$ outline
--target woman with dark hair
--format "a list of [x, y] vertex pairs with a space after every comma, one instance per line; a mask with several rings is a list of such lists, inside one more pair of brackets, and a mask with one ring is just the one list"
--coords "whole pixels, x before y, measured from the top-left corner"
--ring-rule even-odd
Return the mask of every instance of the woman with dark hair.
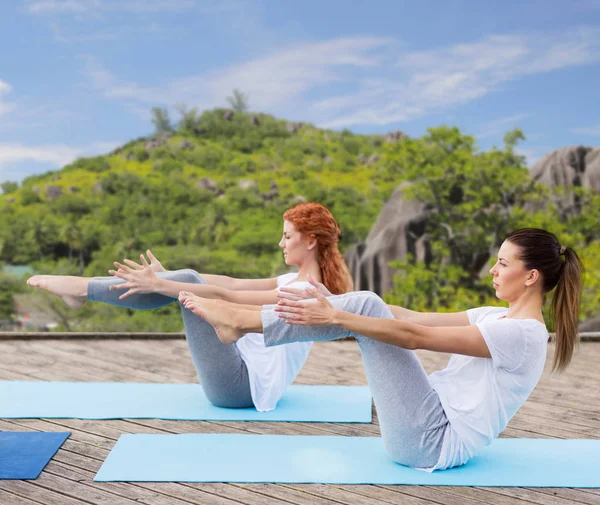
[[[341, 234], [340, 228], [329, 210], [320, 204], [308, 202], [297, 205], [284, 213], [283, 234], [280, 244], [286, 265], [298, 266], [298, 272], [267, 279], [237, 279], [225, 276], [202, 274], [189, 270], [166, 271], [155, 257], [148, 251], [149, 262], [141, 255], [141, 264], [129, 260], [115, 264], [117, 269], [108, 271], [113, 277], [86, 278], [82, 277], [42, 275], [31, 277], [27, 283], [62, 297], [70, 307], [79, 308], [87, 301], [96, 301], [133, 309], [147, 310], [161, 307], [176, 301], [181, 291], [242, 304], [248, 310], [257, 310], [259, 315], [263, 304], [275, 304], [278, 300], [279, 288], [285, 285], [308, 286], [308, 280], [321, 281], [332, 293], [341, 294], [352, 290], [352, 281], [338, 245]], [[182, 306], [182, 313], [188, 345], [202, 386], [210, 402], [217, 406], [240, 408], [253, 406], [262, 411], [272, 410], [300, 370], [308, 356], [312, 343], [306, 342], [267, 348], [261, 333], [250, 332], [232, 345], [222, 345], [211, 326]]]
[[[509, 235], [500, 248], [497, 261], [490, 271], [497, 297], [508, 303], [508, 308], [482, 307], [456, 313], [419, 313], [400, 307], [386, 305], [377, 295], [367, 292], [355, 292], [333, 297], [317, 282], [308, 290], [282, 289], [278, 306], [264, 307], [262, 312], [248, 311], [235, 305], [182, 294], [179, 299], [186, 307], [212, 324], [223, 342], [235, 342], [245, 330], [264, 331], [265, 345], [270, 346], [311, 340], [322, 341], [354, 336], [359, 343], [367, 376], [379, 417], [381, 432], [388, 453], [397, 463], [428, 470], [442, 469], [464, 464], [499, 435], [536, 386], [545, 365], [548, 335], [542, 314], [544, 295], [555, 288], [552, 304], [556, 331], [556, 344], [553, 369], [561, 371], [569, 365], [578, 336], [577, 329], [579, 304], [582, 285], [582, 266], [574, 249], [561, 245], [554, 234], [538, 229], [521, 229]], [[453, 354], [446, 368], [427, 376], [413, 349], [425, 349]]]

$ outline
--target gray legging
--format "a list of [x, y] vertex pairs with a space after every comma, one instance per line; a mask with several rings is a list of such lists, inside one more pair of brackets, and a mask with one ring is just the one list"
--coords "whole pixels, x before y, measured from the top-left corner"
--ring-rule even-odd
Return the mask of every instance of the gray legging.
[[[367, 377], [379, 418], [381, 434], [387, 451], [394, 460], [404, 465], [421, 468], [433, 467], [437, 462], [440, 454], [445, 431], [448, 421], [436, 391], [431, 387], [426, 374], [416, 354], [412, 351], [371, 339], [348, 331], [338, 326], [305, 326], [286, 324], [270, 306], [265, 306], [262, 311], [265, 345], [270, 346], [302, 341], [330, 341], [351, 335], [357, 339], [361, 352]], [[334, 306], [348, 312], [371, 317], [393, 319], [390, 309], [376, 294], [368, 292], [356, 292], [327, 298]]]
[[[191, 356], [205, 394], [211, 403], [220, 407], [241, 408], [254, 406], [251, 395], [247, 367], [235, 345], [227, 345], [220, 342], [212, 326], [186, 309], [180, 303], [185, 329], [186, 337]], [[118, 298], [127, 290], [108, 290], [111, 285], [120, 284], [125, 281], [115, 277], [98, 277], [90, 280], [88, 284], [88, 300], [107, 303], [116, 306], [139, 310], [147, 310], [159, 308], [174, 302], [175, 298], [156, 293], [131, 295], [122, 300]], [[156, 273], [159, 278], [184, 283], [206, 284], [198, 273], [193, 270], [182, 270]]]

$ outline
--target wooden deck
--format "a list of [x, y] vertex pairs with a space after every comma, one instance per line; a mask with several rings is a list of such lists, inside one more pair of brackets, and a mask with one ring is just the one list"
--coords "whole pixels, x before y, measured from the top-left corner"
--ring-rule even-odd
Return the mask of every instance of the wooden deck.
[[[163, 505], [206, 504], [223, 505], [244, 504], [305, 505], [348, 504], [371, 505], [397, 504], [424, 505], [429, 503], [467, 505], [496, 504], [503, 505], [524, 504], [565, 505], [571, 503], [600, 504], [600, 489], [571, 489], [447, 487], [349, 485], [314, 485], [145, 483], [94, 483], [92, 479], [121, 433], [235, 433], [375, 436], [380, 434], [375, 416], [371, 425], [312, 423], [201, 422], [149, 420], [123, 420], [99, 421], [44, 419], [28, 420], [0, 420], [0, 431], [72, 431], [71, 435], [36, 481], [0, 481], [0, 505], [150, 504]], [[133, 381], [144, 382], [195, 382], [196, 377], [184, 340], [0, 340], [0, 379], [12, 380]], [[529, 400], [511, 422], [502, 437], [576, 438], [600, 438], [600, 342], [583, 342], [569, 370], [561, 376], [552, 376], [547, 372]], [[361, 385], [366, 383], [357, 346], [353, 341], [316, 343], [307, 363], [297, 379], [297, 383]], [[428, 371], [445, 366], [446, 356], [423, 352], [419, 355]]]

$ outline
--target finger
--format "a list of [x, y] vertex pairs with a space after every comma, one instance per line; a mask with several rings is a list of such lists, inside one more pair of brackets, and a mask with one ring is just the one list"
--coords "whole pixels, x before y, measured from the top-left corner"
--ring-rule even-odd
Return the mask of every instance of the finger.
[[292, 300], [295, 301], [301, 299], [301, 296], [295, 294], [287, 293], [277, 293], [277, 298], [282, 299]]
[[137, 263], [133, 261], [128, 259], [123, 259], [124, 263], [125, 263], [131, 267], [136, 270], [140, 269], [142, 266]]
[[301, 301], [287, 300], [282, 298], [278, 301], [277, 305], [281, 306], [290, 307], [301, 307], [305, 305], [300, 302]]
[[122, 283], [124, 284], [112, 285], [109, 287], [109, 291], [116, 290], [120, 290], [129, 289], [131, 286], [127, 283]]
[[151, 261], [155, 261], [156, 259], [150, 249], [149, 248], [146, 252], [147, 256], [149, 257]]
[[135, 289], [129, 289], [129, 290], [120, 296], [119, 299], [121, 299], [121, 300], [134, 294], [137, 292]]
[[133, 270], [127, 266], [115, 261], [114, 264], [117, 269], [122, 269], [122, 270], [131, 272]]
[[277, 312], [286, 313], [302, 313], [304, 309], [303, 308], [295, 307], [277, 307], [277, 306], [273, 309]]
[[145, 257], [142, 253], [140, 256], [140, 258], [144, 267], [148, 267], [150, 266]]
[[310, 293], [310, 294], [320, 302], [326, 302], [328, 305], [329, 303], [324, 295], [319, 292], [318, 290], [314, 289], [306, 291]]
[[308, 282], [313, 286], [318, 289], [321, 286], [323, 286], [323, 284], [317, 281], [309, 274], [307, 277]]
[[297, 295], [300, 296], [303, 290], [301, 289], [283, 286], [280, 288], [280, 292], [288, 293]]

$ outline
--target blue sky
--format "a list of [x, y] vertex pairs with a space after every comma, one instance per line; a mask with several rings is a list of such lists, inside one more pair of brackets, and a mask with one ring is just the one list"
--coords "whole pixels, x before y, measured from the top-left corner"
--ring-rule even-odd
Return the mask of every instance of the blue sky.
[[150, 111], [153, 106], [168, 106], [175, 120], [177, 103], [202, 109], [227, 105], [226, 98], [237, 87], [248, 95], [251, 109], [335, 129], [347, 128], [360, 133], [386, 132], [399, 129], [413, 136], [421, 136], [429, 126], [456, 125], [476, 138], [482, 150], [502, 143], [503, 133], [517, 126], [523, 129], [528, 139], [520, 147], [531, 163], [558, 147], [575, 144], [600, 146], [600, 0], [456, 1], [330, 0], [8, 0], [0, 3], [0, 182], [59, 168], [77, 157], [104, 153], [134, 138], [151, 133]]

